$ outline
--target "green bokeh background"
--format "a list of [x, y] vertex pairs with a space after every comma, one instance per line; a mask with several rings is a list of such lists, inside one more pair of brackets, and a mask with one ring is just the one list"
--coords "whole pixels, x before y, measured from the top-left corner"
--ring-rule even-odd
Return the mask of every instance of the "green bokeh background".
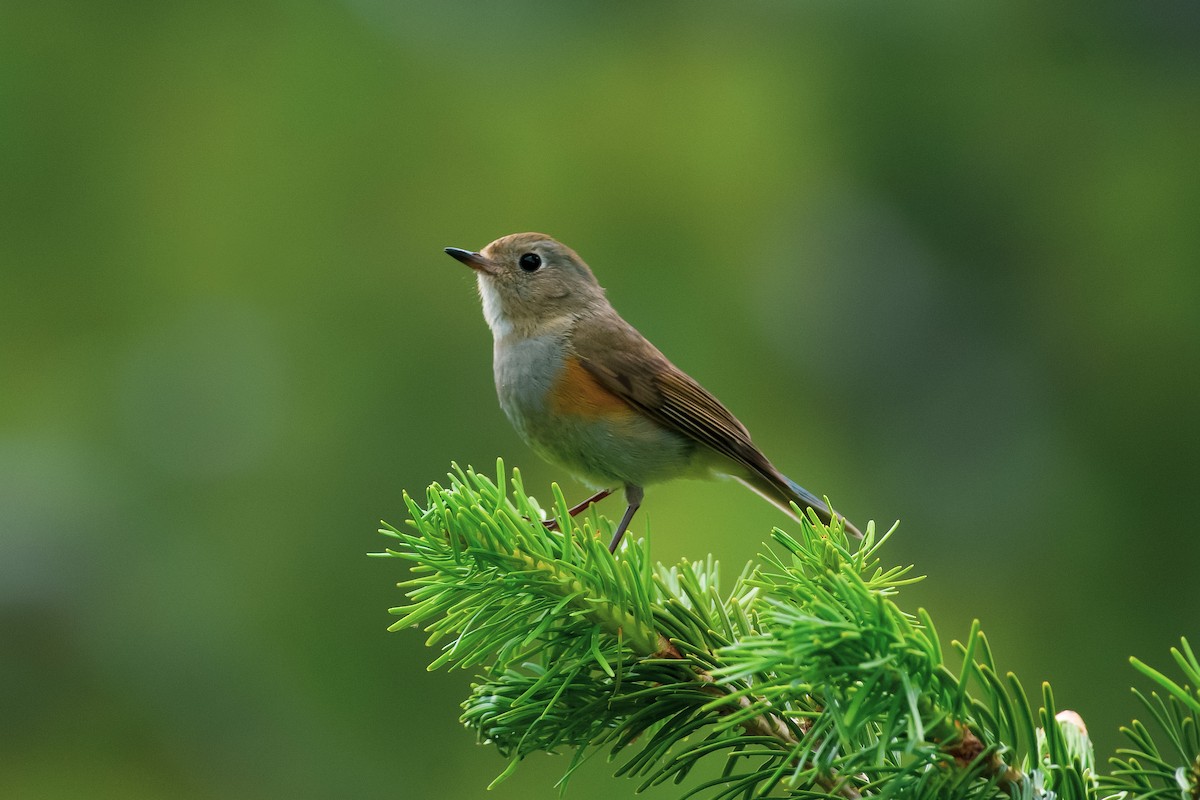
[[[1130, 654], [1163, 665], [1179, 635], [1200, 636], [1200, 545], [1193, 508], [1200, 476], [1200, 19], [1196, 3], [547, 3], [269, 2], [0, 4], [0, 796], [8, 798], [477, 798], [504, 763], [456, 722], [471, 675], [424, 672], [431, 655], [418, 632], [385, 633], [402, 564], [363, 556], [384, 546], [377, 520], [403, 521], [401, 494], [442, 478], [452, 460], [490, 470], [502, 455], [545, 500], [551, 480], [582, 490], [521, 445], [495, 405], [489, 341], [468, 271], [440, 253], [445, 245], [476, 248], [509, 231], [545, 230], [581, 251], [626, 317], [733, 408], [778, 466], [858, 521], [903, 522], [887, 556], [930, 575], [903, 603], [928, 607], [948, 640], [980, 617], [1002, 664], [1032, 686], [1051, 679], [1060, 705], [1080, 711], [1105, 755], [1132, 714]], [[633, 530], [652, 525], [659, 559], [716, 555], [735, 574], [783, 516], [732, 483], [655, 486]], [[550, 797], [565, 758], [535, 757], [489, 797]], [[598, 759], [573, 780], [570, 798], [633, 795]]]

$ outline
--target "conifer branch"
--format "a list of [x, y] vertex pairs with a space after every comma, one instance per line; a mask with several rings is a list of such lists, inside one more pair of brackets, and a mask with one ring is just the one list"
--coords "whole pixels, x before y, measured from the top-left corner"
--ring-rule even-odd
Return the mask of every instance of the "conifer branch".
[[[514, 471], [509, 492], [502, 462], [494, 479], [455, 467], [448, 488], [432, 485], [423, 508], [407, 495], [408, 529], [385, 528], [397, 544], [381, 555], [411, 561], [413, 578], [401, 584], [410, 602], [391, 611], [401, 617], [390, 629], [424, 628], [441, 651], [430, 666], [480, 670], [461, 719], [511, 761], [500, 781], [529, 753], [573, 750], [562, 784], [587, 755], [604, 750], [621, 759], [616, 773], [642, 779], [641, 787], [685, 780], [698, 763], [724, 758], [722, 774], [690, 789], [683, 797], [965, 798], [1200, 798], [1200, 695], [1136, 660], [1133, 665], [1166, 693], [1138, 694], [1167, 738], [1164, 750], [1141, 722], [1124, 729], [1134, 746], [1117, 754], [1111, 775], [1099, 776], [1083, 721], [1071, 712], [1057, 713], [1048, 685], [1036, 714], [1015, 675], [1000, 676], [978, 622], [948, 659], [928, 613], [904, 613], [894, 600], [902, 587], [918, 580], [910, 567], [884, 567], [878, 554], [895, 529], [877, 538], [872, 525], [861, 542], [851, 543], [841, 526], [806, 517], [796, 535], [774, 530], [775, 548], [742, 572], [727, 595], [722, 593], [717, 562], [652, 565], [646, 542], [629, 542], [615, 558], [606, 548], [612, 525], [593, 513], [574, 520], [558, 487], [552, 487], [557, 530], [542, 525], [543, 514]], [[1186, 640], [1171, 655], [1192, 686], [1200, 683], [1200, 667]]]

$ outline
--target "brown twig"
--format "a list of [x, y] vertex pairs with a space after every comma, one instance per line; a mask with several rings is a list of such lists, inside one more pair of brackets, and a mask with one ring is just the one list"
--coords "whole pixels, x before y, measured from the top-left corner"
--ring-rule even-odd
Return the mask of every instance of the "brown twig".
[[[770, 712], [766, 712], [749, 717], [740, 725], [748, 735], [773, 738], [788, 749], [794, 749], [799, 743], [792, 729], [782, 717]], [[837, 794], [849, 800], [858, 800], [862, 797], [856, 787], [840, 779], [835, 775], [818, 775], [816, 782], [828, 792]], [[704, 684], [702, 691], [714, 697], [722, 697], [730, 694], [717, 684], [712, 675], [702, 668], [691, 666], [697, 680]], [[651, 656], [656, 659], [688, 661], [675, 644], [660, 634], [658, 651]], [[718, 713], [725, 715], [749, 709], [753, 704], [750, 698], [744, 695], [738, 697], [736, 703], [718, 706]], [[812, 725], [807, 719], [793, 720], [793, 725], [805, 734]]]
[[[972, 765], [986, 749], [986, 745], [968, 726], [955, 722], [959, 734], [957, 738], [943, 747], [944, 752], [951, 756], [959, 767], [966, 768]], [[989, 756], [984, 769], [986, 776], [997, 778], [997, 784], [1008, 796], [1014, 796], [1025, 777], [1021, 772], [1006, 764], [997, 752], [993, 751]]]

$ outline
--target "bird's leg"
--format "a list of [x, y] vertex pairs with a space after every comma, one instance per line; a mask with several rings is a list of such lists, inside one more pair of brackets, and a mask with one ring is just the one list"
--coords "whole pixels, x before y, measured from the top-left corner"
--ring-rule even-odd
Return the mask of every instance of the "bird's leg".
[[[573, 517], [586, 509], [592, 504], [604, 499], [615, 491], [614, 489], [603, 489], [568, 510], [568, 516]], [[554, 531], [559, 530], [557, 518], [553, 518], [543, 523], [548, 530]]]
[[570, 509], [568, 513], [572, 518], [585, 510], [591, 505], [604, 499], [613, 493], [614, 489], [604, 489], [597, 492], [593, 495]]
[[629, 484], [625, 486], [625, 493], [627, 508], [615, 532], [609, 547], [610, 553], [614, 553], [620, 543], [627, 528], [643, 499], [644, 493], [641, 487]]

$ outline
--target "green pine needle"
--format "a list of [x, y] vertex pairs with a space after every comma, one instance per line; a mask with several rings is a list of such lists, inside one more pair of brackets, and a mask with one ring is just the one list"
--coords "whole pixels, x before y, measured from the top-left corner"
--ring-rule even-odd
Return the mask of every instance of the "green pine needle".
[[748, 565], [727, 592], [721, 589], [719, 565], [711, 558], [667, 567], [650, 561], [647, 542], [628, 539], [616, 557], [606, 549], [613, 525], [592, 511], [572, 520], [559, 487], [551, 487], [558, 530], [546, 528], [541, 507], [525, 493], [519, 473], [498, 462], [495, 479], [455, 466], [447, 486], [430, 485], [423, 506], [405, 494], [410, 519], [404, 528], [384, 527], [393, 544], [382, 556], [409, 561], [412, 577], [400, 584], [409, 602], [390, 610], [400, 618], [389, 629], [419, 628], [438, 651], [428, 668], [472, 669], [480, 675], [463, 707], [462, 722], [511, 761], [494, 783], [508, 776], [523, 757], [536, 752], [572, 752], [560, 789], [590, 754], [608, 751], [619, 775], [639, 778], [640, 788], [687, 780], [700, 763], [719, 765], [680, 797], [727, 798], [1006, 798], [1200, 798], [1199, 665], [1187, 641], [1171, 653], [1188, 686], [1134, 659], [1134, 667], [1165, 693], [1137, 694], [1164, 735], [1163, 746], [1139, 721], [1124, 730], [1132, 744], [1111, 760], [1111, 774], [1098, 776], [1087, 731], [1072, 712], [1057, 713], [1048, 685], [1036, 713], [1015, 675], [1000, 676], [990, 647], [977, 621], [949, 660], [927, 612], [906, 613], [895, 601], [903, 587], [921, 579], [907, 566], [885, 566], [879, 554], [896, 527], [878, 538], [870, 525], [862, 542], [852, 542], [838, 522], [827, 527], [809, 513], [794, 532], [776, 531], [760, 565]]

